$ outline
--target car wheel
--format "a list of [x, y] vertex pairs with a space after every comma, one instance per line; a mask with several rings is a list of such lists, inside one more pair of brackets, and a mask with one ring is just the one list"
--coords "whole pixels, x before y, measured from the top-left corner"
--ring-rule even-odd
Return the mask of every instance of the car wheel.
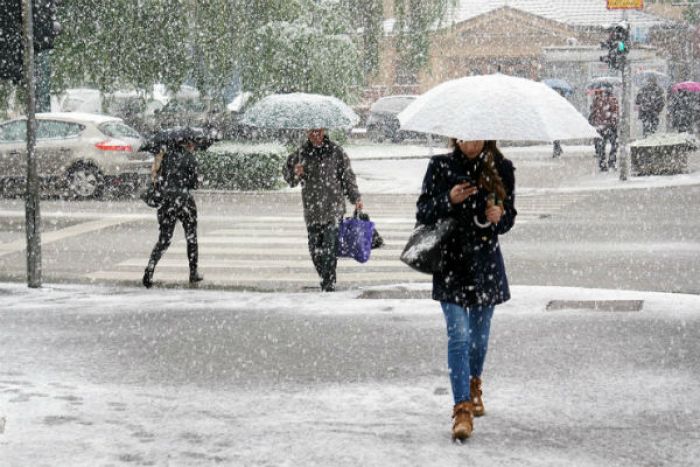
[[95, 166], [88, 164], [80, 163], [73, 166], [67, 173], [67, 184], [70, 196], [76, 199], [82, 199], [99, 198], [103, 195], [104, 185], [103, 176]]

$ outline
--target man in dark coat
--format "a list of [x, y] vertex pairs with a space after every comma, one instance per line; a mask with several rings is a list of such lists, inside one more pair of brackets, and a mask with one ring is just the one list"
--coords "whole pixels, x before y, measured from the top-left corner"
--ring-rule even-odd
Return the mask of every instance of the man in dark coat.
[[321, 290], [328, 292], [335, 291], [337, 258], [338, 225], [346, 211], [345, 196], [359, 210], [364, 208], [349, 158], [342, 148], [327, 137], [324, 129], [313, 129], [308, 132], [308, 141], [288, 157], [283, 172], [285, 180], [293, 187], [301, 183], [304, 214], [308, 235], [308, 247], [314, 265], [321, 279]]
[[176, 224], [178, 220], [183, 224], [187, 246], [187, 253], [189, 265], [189, 282], [193, 284], [202, 281], [203, 277], [198, 272], [197, 213], [195, 201], [191, 191], [196, 189], [198, 184], [197, 162], [194, 153], [196, 149], [196, 143], [194, 137], [181, 140], [178, 144], [173, 144], [163, 153], [156, 157], [153, 172], [156, 178], [155, 182], [162, 196], [162, 203], [157, 212], [160, 234], [157, 242], [153, 249], [143, 277], [143, 285], [147, 288], [151, 288], [154, 271], [158, 262], [170, 245]]
[[659, 123], [659, 115], [665, 106], [664, 91], [652, 75], [638, 93], [634, 102], [638, 107], [638, 114], [643, 126], [643, 135], [644, 137], [657, 131]]
[[[607, 171], [609, 167], [615, 169], [616, 163], [617, 139], [617, 131], [619, 116], [619, 107], [617, 99], [609, 89], [604, 88], [595, 90], [593, 101], [591, 105], [589, 117], [589, 122], [598, 132], [600, 137], [594, 139], [594, 143], [599, 167], [601, 171]], [[610, 144], [610, 150], [608, 160], [606, 163], [605, 151], [608, 140]]]

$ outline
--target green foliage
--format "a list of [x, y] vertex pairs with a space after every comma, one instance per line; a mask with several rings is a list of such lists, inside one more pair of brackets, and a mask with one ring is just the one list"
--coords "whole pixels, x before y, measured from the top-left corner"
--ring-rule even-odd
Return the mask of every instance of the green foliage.
[[361, 56], [362, 72], [366, 75], [370, 75], [378, 70], [379, 60], [380, 42], [383, 36], [383, 23], [384, 19], [383, 4], [383, 0], [341, 0], [341, 7], [347, 12], [351, 27], [355, 33], [354, 37], [358, 47], [358, 52]]
[[281, 178], [282, 168], [286, 158], [286, 151], [284, 147], [276, 144], [256, 145], [241, 145], [228, 142], [222, 142], [212, 147], [207, 151], [198, 154], [199, 172], [203, 179], [203, 188], [235, 190], [269, 190], [279, 188], [283, 183]]
[[400, 58], [399, 73], [404, 76], [413, 76], [422, 68], [427, 65], [429, 59], [430, 39], [431, 30], [441, 22], [448, 7], [455, 4], [456, 0], [395, 0], [394, 6], [397, 22], [395, 28], [397, 32], [396, 50]]
[[700, 24], [700, 5], [690, 5], [686, 7], [683, 13], [683, 17], [689, 24], [696, 25]]
[[178, 87], [186, 79], [192, 56], [187, 49], [188, 23], [187, 4], [181, 1], [164, 2], [157, 0], [115, 0], [108, 2], [97, 0], [73, 0], [60, 4], [59, 19], [62, 25], [62, 32], [58, 37], [53, 55], [54, 74], [53, 79], [53, 89], [60, 89], [70, 86], [93, 85], [104, 91], [110, 91], [120, 87], [129, 85], [139, 88], [149, 88], [153, 83], [161, 82], [173, 88]]
[[[383, 0], [209, 0], [205, 2], [192, 0], [67, 0], [60, 3], [58, 14], [62, 29], [50, 54], [52, 70], [51, 87], [55, 94], [68, 87], [94, 87], [104, 92], [127, 88], [150, 90], [153, 84], [162, 83], [174, 91], [186, 82], [193, 82], [202, 93], [216, 99], [222, 98], [221, 91], [236, 76], [241, 76], [243, 88], [259, 96], [275, 92], [298, 91], [332, 94], [351, 103], [363, 81], [378, 69], [380, 41], [383, 37]], [[427, 63], [430, 28], [453, 0], [395, 0], [399, 34], [398, 49], [407, 72], [413, 72]], [[0, 88], [0, 99], [6, 103], [9, 91]]]
[[240, 71], [244, 87], [258, 97], [272, 93], [295, 92], [306, 92], [333, 95], [345, 100], [353, 100], [353, 88], [361, 82], [361, 73], [357, 48], [349, 33], [350, 23], [340, 4], [300, 0], [286, 3], [287, 7], [270, 10], [262, 25], [251, 24], [252, 28], [243, 39], [252, 43], [241, 51]]

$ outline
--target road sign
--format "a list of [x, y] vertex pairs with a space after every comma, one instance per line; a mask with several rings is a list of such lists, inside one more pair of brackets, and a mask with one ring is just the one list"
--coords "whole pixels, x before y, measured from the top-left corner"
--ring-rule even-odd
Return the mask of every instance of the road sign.
[[643, 9], [644, 5], [644, 0], [607, 0], [607, 9]]

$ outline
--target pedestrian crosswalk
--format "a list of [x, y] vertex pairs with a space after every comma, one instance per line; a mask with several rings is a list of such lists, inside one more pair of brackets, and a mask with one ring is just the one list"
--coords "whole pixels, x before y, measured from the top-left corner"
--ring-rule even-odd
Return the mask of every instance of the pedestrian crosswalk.
[[[205, 277], [204, 285], [237, 289], [264, 290], [296, 290], [319, 289], [319, 280], [308, 253], [306, 229], [300, 211], [280, 213], [282, 215], [240, 216], [227, 220], [200, 219], [199, 236], [200, 268]], [[339, 258], [337, 272], [339, 290], [364, 286], [422, 282], [430, 282], [430, 276], [413, 271], [399, 260], [399, 256], [415, 224], [413, 205], [407, 203], [372, 207], [372, 220], [385, 242], [381, 248], [373, 250], [370, 260], [365, 265], [346, 258]], [[536, 222], [549, 217], [585, 196], [585, 194], [551, 196], [524, 196], [519, 198], [517, 225]], [[156, 285], [187, 284], [188, 271], [184, 238], [174, 242], [157, 266], [154, 278]], [[139, 281], [147, 258], [142, 255], [125, 259], [109, 269], [90, 273], [85, 276], [91, 280], [125, 282]]]

